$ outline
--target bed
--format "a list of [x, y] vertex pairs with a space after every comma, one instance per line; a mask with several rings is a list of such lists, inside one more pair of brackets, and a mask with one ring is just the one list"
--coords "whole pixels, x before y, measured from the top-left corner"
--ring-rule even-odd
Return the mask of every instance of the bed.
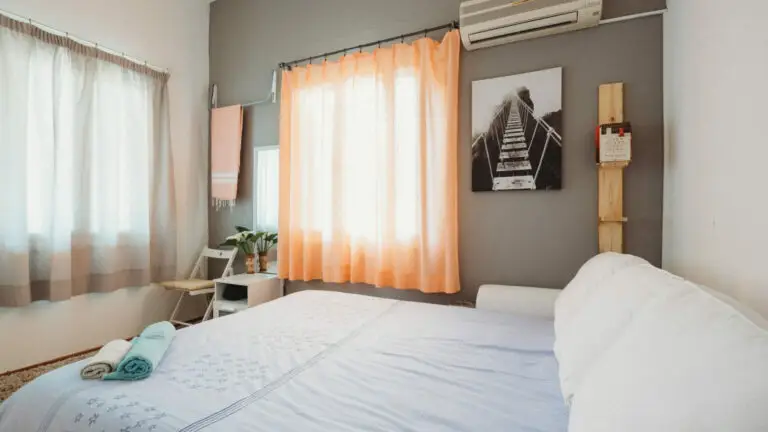
[[567, 431], [568, 413], [559, 388], [557, 363], [553, 354], [554, 332], [552, 319], [491, 311], [407, 302], [330, 292], [309, 291], [294, 294], [249, 310], [179, 331], [162, 364], [149, 379], [138, 382], [87, 382], [78, 378], [82, 363], [72, 364], [38, 378], [0, 405], [0, 432], [63, 432], [94, 431], [119, 432], [214, 431]]

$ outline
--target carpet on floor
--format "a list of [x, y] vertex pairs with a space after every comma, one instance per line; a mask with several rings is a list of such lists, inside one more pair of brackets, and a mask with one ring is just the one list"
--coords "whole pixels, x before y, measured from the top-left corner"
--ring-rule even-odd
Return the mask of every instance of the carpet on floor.
[[92, 356], [98, 351], [96, 350], [87, 353], [77, 354], [51, 363], [33, 367], [28, 369], [0, 376], [0, 402], [6, 400], [15, 392], [28, 383], [40, 376], [46, 373], [67, 365]]

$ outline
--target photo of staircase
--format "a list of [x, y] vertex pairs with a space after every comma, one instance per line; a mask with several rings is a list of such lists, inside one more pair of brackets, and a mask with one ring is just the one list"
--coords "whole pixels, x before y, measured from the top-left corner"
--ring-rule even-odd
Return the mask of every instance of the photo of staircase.
[[535, 180], [532, 165], [529, 158], [530, 156], [529, 147], [525, 137], [522, 119], [517, 109], [513, 108], [509, 115], [502, 142], [501, 151], [496, 171], [497, 175], [494, 179], [494, 190], [535, 189]]
[[[560, 189], [562, 185], [562, 116], [561, 95], [562, 69], [553, 69], [545, 71], [473, 82], [473, 96], [472, 185], [473, 191], [544, 190]], [[542, 101], [538, 109], [534, 99]]]

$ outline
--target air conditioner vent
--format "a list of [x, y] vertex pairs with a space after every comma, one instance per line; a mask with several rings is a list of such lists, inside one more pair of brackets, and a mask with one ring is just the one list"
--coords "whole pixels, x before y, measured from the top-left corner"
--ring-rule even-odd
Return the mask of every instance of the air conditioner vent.
[[529, 0], [525, 2], [506, 0], [470, 0], [462, 3], [461, 28], [462, 37], [465, 47], [470, 50], [577, 30], [598, 25], [602, 14], [602, 0]]

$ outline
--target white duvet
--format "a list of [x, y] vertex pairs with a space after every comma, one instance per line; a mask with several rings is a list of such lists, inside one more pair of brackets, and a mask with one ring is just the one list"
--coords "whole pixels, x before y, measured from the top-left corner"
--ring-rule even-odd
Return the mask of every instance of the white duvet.
[[235, 315], [180, 331], [157, 371], [147, 380], [138, 382], [90, 382], [79, 379], [81, 363], [70, 365], [35, 380], [0, 406], [0, 432], [157, 431], [566, 431], [568, 415], [558, 387], [557, 365], [552, 352], [554, 334], [552, 321], [470, 309], [429, 305], [326, 292], [302, 292]]

